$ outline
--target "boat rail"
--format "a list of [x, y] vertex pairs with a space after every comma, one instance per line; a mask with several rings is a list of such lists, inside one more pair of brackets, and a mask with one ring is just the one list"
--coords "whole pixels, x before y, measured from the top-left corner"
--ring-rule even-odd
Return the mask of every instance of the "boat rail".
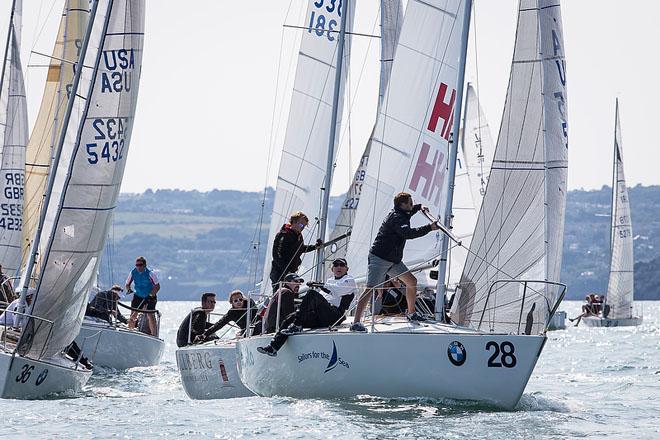
[[[221, 313], [210, 311], [206, 312], [207, 309], [196, 308], [191, 309], [189, 314], [188, 335], [187, 339], [188, 345], [192, 345], [195, 343], [192, 339], [192, 319], [194, 311], [204, 311], [207, 313], [207, 322], [209, 322], [209, 317], [213, 316], [218, 318], [218, 320], [222, 319], [226, 313]], [[228, 323], [227, 326], [228, 327], [217, 339], [221, 339], [233, 328], [240, 328], [234, 324]]]
[[[122, 307], [128, 310], [136, 312], [145, 314], [145, 318], [149, 314], [153, 314], [156, 321], [156, 334], [152, 335], [145, 333], [149, 336], [153, 336], [159, 339], [161, 320], [161, 314], [159, 310], [155, 309], [153, 310], [137, 309], [117, 301], [117, 305]], [[106, 321], [114, 328], [118, 328], [118, 320], [111, 314], [112, 317], [110, 321]], [[124, 323], [119, 322], [120, 325]], [[97, 319], [102, 319], [101, 317]], [[137, 319], [136, 324], [137, 326]]]
[[[490, 285], [477, 327], [477, 329], [481, 329], [486, 311], [489, 310], [489, 302], [493, 296], [497, 297], [497, 292], [493, 293], [495, 286], [501, 286], [503, 287], [509, 284], [517, 284], [522, 285], [522, 294], [519, 299], [503, 304], [494, 306], [491, 310], [495, 310], [499, 307], [510, 306], [518, 302], [520, 303], [520, 310], [517, 323], [517, 330], [516, 334], [521, 334], [521, 328], [526, 301], [529, 297], [530, 290], [532, 295], [539, 296], [545, 300], [546, 306], [549, 312], [543, 328], [545, 333], [547, 331], [553, 316], [558, 308], [565, 295], [567, 288], [566, 284], [550, 281], [529, 279], [531, 280], [511, 279], [497, 279]], [[552, 304], [552, 298], [543, 292], [548, 289], [547, 286], [558, 289], [559, 293]], [[541, 291], [530, 286], [530, 284], [537, 285], [544, 285], [544, 291]], [[526, 324], [523, 334], [530, 334], [530, 330]]]
[[[2, 350], [7, 353], [15, 354], [18, 353], [18, 344], [22, 332], [21, 325], [31, 319], [38, 322], [39, 326], [44, 325], [48, 326], [48, 332], [45, 340], [44, 347], [38, 358], [42, 357], [47, 344], [51, 337], [54, 321], [43, 318], [27, 313], [15, 311], [9, 311], [12, 315], [12, 323], [7, 323], [7, 314], [0, 324], [0, 328], [2, 328]], [[13, 317], [18, 315], [19, 319], [15, 321]]]

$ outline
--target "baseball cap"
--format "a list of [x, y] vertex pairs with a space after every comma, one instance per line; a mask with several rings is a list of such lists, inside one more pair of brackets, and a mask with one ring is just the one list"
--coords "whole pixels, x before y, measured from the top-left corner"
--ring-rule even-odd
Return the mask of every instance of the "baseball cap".
[[304, 282], [304, 279], [297, 274], [295, 273], [289, 273], [284, 277], [284, 281], [287, 282], [293, 282], [291, 281], [300, 282]]

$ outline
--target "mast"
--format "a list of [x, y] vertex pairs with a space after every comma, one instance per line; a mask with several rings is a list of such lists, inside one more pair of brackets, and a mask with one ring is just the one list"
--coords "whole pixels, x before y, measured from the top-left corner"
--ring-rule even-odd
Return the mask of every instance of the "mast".
[[[615, 100], [615, 113], [614, 136], [613, 162], [612, 177], [612, 196], [610, 222], [610, 266], [609, 270], [611, 274], [613, 262], [612, 260], [613, 256], [614, 238], [616, 222], [616, 205], [618, 201], [618, 187], [617, 164], [618, 149], [617, 134], [618, 118], [619, 120], [618, 109], [618, 96]], [[605, 294], [605, 299], [603, 302], [603, 311], [605, 310], [605, 306], [609, 295], [609, 280], [608, 282], [608, 288]]]
[[[444, 224], [447, 229], [451, 229], [453, 197], [455, 182], [456, 165], [458, 142], [458, 137], [461, 121], [461, 117], [454, 118], [451, 139], [450, 155], [448, 165], [449, 183], [447, 195]], [[461, 115], [462, 111], [465, 71], [472, 4], [472, 0], [466, 0], [466, 5], [464, 11], [464, 26], [462, 30], [460, 56], [457, 89], [457, 101], [455, 114]], [[435, 319], [439, 321], [444, 321], [444, 306], [447, 287], [445, 283], [447, 268], [447, 255], [449, 242], [449, 238], [445, 235], [442, 241], [442, 246], [438, 271], [438, 276], [435, 303]]]
[[[322, 188], [323, 194], [320, 213], [318, 239], [325, 241], [328, 209], [334, 162], [337, 118], [341, 87], [341, 78], [342, 74], [346, 27], [346, 23], [350, 13], [349, 8], [350, 0], [345, 0], [343, 4], [343, 15], [338, 39], [337, 64], [336, 68], [333, 98], [332, 114], [329, 139], [327, 160], [324, 187]], [[323, 281], [324, 258], [325, 253], [323, 248], [316, 250], [317, 254], [316, 256], [317, 262], [315, 272], [315, 279], [318, 281]]]
[[[55, 173], [61, 157], [62, 147], [65, 141], [66, 135], [66, 129], [62, 129], [60, 134], [48, 179], [46, 190], [44, 196], [43, 206], [40, 212], [38, 225], [35, 237], [32, 243], [26, 269], [21, 280], [20, 311], [24, 313], [28, 288], [38, 252], [42, 230], [44, 226], [47, 209], [51, 198], [51, 194], [55, 181]], [[72, 97], [76, 95], [78, 88], [84, 64], [84, 59], [88, 46], [99, 2], [99, 0], [92, 0], [92, 6], [89, 17], [88, 25], [76, 65], [76, 70], [72, 86], [71, 93]], [[65, 114], [63, 127], [65, 127], [71, 116], [75, 99], [69, 99]]]

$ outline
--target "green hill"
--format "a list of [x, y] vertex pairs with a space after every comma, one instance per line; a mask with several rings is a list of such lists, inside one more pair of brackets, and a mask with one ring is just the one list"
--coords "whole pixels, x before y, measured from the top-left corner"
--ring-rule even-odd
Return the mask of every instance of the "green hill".
[[[198, 299], [203, 290], [217, 291], [222, 297], [235, 288], [248, 289], [260, 280], [274, 192], [269, 188], [265, 194], [261, 193], [220, 190], [206, 192], [171, 190], [147, 191], [141, 194], [122, 194], [119, 199], [114, 221], [102, 263], [100, 280], [103, 285], [124, 281], [137, 255], [144, 255], [149, 262], [149, 266], [158, 270], [162, 286], [161, 299]], [[568, 297], [577, 299], [589, 292], [602, 292], [606, 291], [609, 262], [609, 220], [611, 191], [608, 186], [596, 191], [572, 191], [568, 193], [562, 279], [568, 286]], [[635, 249], [636, 298], [660, 300], [660, 186], [644, 187], [638, 186], [630, 189]], [[330, 218], [334, 219], [343, 198], [332, 198]]]

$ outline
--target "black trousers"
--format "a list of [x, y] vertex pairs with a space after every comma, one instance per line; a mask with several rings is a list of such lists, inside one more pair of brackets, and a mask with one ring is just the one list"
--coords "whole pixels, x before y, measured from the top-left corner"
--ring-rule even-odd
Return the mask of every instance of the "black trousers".
[[[292, 324], [311, 329], [328, 327], [335, 323], [342, 317], [343, 313], [340, 309], [332, 305], [320, 294], [316, 291], [310, 290], [303, 298], [298, 310], [288, 315], [282, 322], [281, 329], [285, 329]], [[270, 344], [274, 348], [278, 350], [283, 346], [288, 337], [279, 331], [274, 337]]]

